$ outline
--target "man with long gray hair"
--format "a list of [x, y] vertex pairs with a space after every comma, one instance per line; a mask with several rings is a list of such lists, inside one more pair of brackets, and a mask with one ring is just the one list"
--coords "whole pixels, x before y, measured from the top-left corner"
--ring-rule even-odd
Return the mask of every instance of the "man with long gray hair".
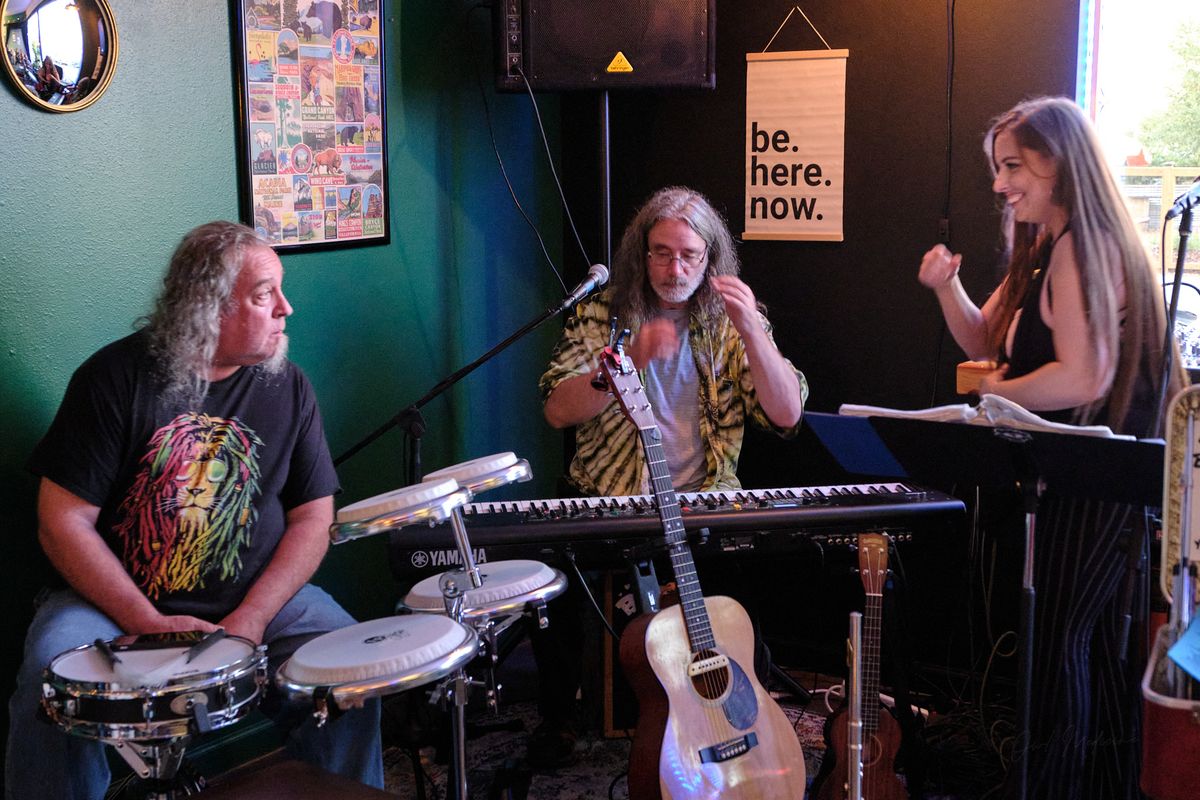
[[[214, 221], [188, 232], [173, 255], [155, 309], [136, 333], [100, 349], [74, 373], [54, 422], [31, 456], [29, 468], [41, 478], [38, 501], [39, 541], [63, 582], [40, 594], [10, 710], [6, 781], [8, 798], [102, 798], [111, 775], [102, 743], [66, 734], [35, 719], [42, 686], [41, 672], [57, 654], [78, 646], [125, 635], [218, 630], [266, 645], [275, 664], [306, 640], [355, 622], [329, 595], [309, 583], [327, 548], [337, 482], [311, 384], [286, 357], [285, 320], [293, 311], [282, 291], [283, 267], [272, 248], [248, 226]], [[288, 730], [288, 750], [325, 769], [381, 788], [383, 780], [377, 699], [318, 728], [309, 716], [269, 695], [263, 706]]]
[[633, 334], [626, 351], [640, 371], [661, 432], [675, 490], [680, 491], [739, 489], [736, 470], [746, 418], [785, 437], [796, 434], [808, 390], [805, 379], [776, 348], [766, 319], [750, 288], [739, 277], [739, 260], [726, 223], [703, 195], [682, 187], [668, 187], [653, 194], [630, 221], [614, 256], [611, 287], [580, 307], [568, 321], [540, 383], [546, 419], [556, 428], [576, 426], [577, 451], [568, 476], [577, 489], [589, 495], [624, 495], [648, 493], [648, 476], [633, 426], [625, 424], [618, 414], [604, 413], [615, 402], [607, 390], [594, 388], [600, 353], [608, 342], [612, 317]]
[[[739, 259], [725, 221], [704, 195], [684, 187], [665, 187], [651, 196], [629, 222], [614, 258], [610, 287], [579, 307], [566, 325], [540, 383], [546, 420], [557, 429], [575, 426], [576, 450], [567, 478], [581, 494], [600, 496], [650, 494], [649, 475], [636, 428], [616, 412], [615, 399], [598, 378], [600, 354], [609, 341], [613, 317], [633, 334], [626, 351], [639, 371], [658, 426], [672, 483], [676, 491], [717, 491], [741, 488], [736, 473], [746, 419], [787, 438], [797, 435], [808, 387], [804, 377], [777, 349], [766, 318], [752, 291], [739, 277]], [[575, 740], [569, 721], [579, 677], [579, 628], [560, 616], [545, 635], [535, 634], [534, 645], [539, 664], [554, 662], [562, 668], [542, 670], [540, 708], [544, 723], [530, 740], [530, 761], [551, 766], [569, 757]]]

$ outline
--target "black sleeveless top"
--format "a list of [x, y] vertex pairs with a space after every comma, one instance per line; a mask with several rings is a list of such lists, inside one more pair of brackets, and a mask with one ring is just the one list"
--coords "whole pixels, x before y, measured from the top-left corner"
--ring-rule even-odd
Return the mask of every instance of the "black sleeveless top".
[[[1019, 378], [1056, 359], [1052, 332], [1043, 319], [1040, 312], [1041, 291], [1048, 269], [1049, 255], [1065, 233], [1071, 229], [1067, 226], [1047, 252], [1046, 265], [1034, 273], [1021, 304], [1021, 313], [1016, 323], [1010, 353], [1006, 344], [1002, 345], [999, 363], [1009, 365], [1005, 380]], [[1116, 432], [1140, 436], [1150, 435], [1147, 429], [1151, 422], [1154, 387], [1145, 365], [1141, 365], [1131, 404], [1123, 423], [1110, 420], [1107, 401], [1094, 417], [1095, 424], [1107, 424]], [[1076, 409], [1071, 408], [1036, 412], [1049, 421], [1071, 423]], [[1047, 288], [1049, 306], [1053, 304], [1052, 292]]]

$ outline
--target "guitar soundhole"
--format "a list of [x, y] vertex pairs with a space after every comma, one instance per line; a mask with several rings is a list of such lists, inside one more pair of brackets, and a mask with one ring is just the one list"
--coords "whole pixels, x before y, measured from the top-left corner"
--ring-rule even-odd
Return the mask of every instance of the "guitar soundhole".
[[[714, 701], [722, 697], [727, 691], [731, 681], [730, 670], [727, 663], [707, 669], [691, 677], [694, 691], [706, 700]], [[693, 660], [693, 664], [717, 657], [717, 653], [707, 649], [696, 654]]]

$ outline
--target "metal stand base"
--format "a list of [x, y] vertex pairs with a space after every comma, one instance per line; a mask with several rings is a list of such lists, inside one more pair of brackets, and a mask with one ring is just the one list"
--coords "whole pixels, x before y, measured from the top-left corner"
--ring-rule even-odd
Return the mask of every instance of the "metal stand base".
[[134, 771], [137, 778], [118, 795], [124, 800], [177, 800], [198, 795], [206, 785], [205, 779], [184, 761], [184, 753], [189, 737], [149, 743], [120, 740], [102, 740], [111, 746]]

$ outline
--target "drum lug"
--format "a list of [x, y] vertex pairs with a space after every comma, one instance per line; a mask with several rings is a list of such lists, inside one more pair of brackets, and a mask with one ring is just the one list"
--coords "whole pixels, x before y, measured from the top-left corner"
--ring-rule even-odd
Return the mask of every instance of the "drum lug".
[[64, 701], [57, 700], [57, 691], [49, 684], [43, 683], [42, 690], [41, 709], [51, 722], [61, 724], [60, 720], [64, 717], [74, 716], [77, 710], [77, 704], [74, 698], [68, 698]]
[[261, 644], [257, 646], [256, 651], [258, 658], [258, 662], [255, 668], [255, 680], [260, 691], [267, 687], [269, 680], [268, 667], [267, 648], [265, 644]]
[[494, 670], [489, 669], [486, 693], [486, 702], [489, 709], [494, 714], [499, 712], [499, 707], [501, 692], [503, 688], [502, 684], [496, 681]]
[[198, 731], [203, 734], [212, 731], [212, 726], [208, 712], [207, 698], [203, 701], [193, 702], [189, 701], [190, 713]]
[[201, 733], [207, 733], [213, 729], [208, 713], [208, 696], [203, 692], [196, 691], [180, 695], [172, 700], [169, 707], [172, 712], [179, 716], [189, 716], [194, 723], [197, 731]]
[[319, 729], [324, 726], [328, 720], [330, 715], [329, 703], [331, 696], [330, 687], [322, 687], [316, 689], [313, 693], [313, 698], [315, 709], [312, 715], [316, 721], [316, 725]]
[[538, 629], [543, 630], [547, 629], [549, 625], [549, 620], [545, 602], [537, 602], [531, 607], [531, 612], [536, 622]]

